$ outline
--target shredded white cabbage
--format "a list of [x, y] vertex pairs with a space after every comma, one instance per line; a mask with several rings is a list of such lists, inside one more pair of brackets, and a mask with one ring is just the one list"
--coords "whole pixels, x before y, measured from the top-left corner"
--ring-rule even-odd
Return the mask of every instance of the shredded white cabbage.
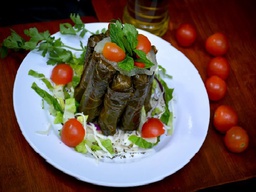
[[[102, 150], [95, 150], [97, 151], [92, 150], [90, 146], [86, 143], [84, 144], [86, 148], [89, 153], [90, 154], [97, 159], [107, 159], [120, 158], [118, 159], [127, 158], [134, 158], [135, 156], [139, 156], [144, 155], [147, 153], [155, 151], [152, 149], [142, 149], [135, 145], [128, 139], [130, 135], [136, 135], [140, 136], [140, 132], [136, 131], [133, 131], [128, 133], [121, 130], [117, 130], [116, 134], [112, 135], [114, 136], [109, 136], [103, 135], [101, 131], [96, 129], [98, 128], [92, 123], [86, 123], [87, 116], [86, 116], [81, 113], [78, 113], [74, 115], [79, 119], [83, 121], [82, 122], [86, 130], [85, 140], [93, 142], [94, 142], [95, 140]], [[111, 154], [102, 144], [101, 140], [107, 140], [105, 139], [110, 139], [113, 147], [114, 147], [114, 154]]]

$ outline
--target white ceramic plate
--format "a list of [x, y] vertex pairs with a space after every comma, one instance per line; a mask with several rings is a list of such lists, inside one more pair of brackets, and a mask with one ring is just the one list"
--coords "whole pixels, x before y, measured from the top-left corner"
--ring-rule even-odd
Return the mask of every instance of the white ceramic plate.
[[[160, 143], [155, 149], [155, 153], [147, 157], [123, 163], [111, 162], [101, 162], [76, 152], [62, 143], [54, 131], [51, 131], [49, 135], [38, 134], [37, 131], [46, 130], [49, 124], [49, 118], [41, 107], [41, 99], [30, 86], [35, 82], [42, 88], [43, 84], [35, 78], [28, 75], [28, 71], [32, 69], [44, 74], [49, 78], [52, 67], [46, 64], [46, 58], [42, 57], [40, 53], [33, 51], [28, 54], [21, 64], [16, 76], [13, 93], [14, 110], [21, 130], [25, 138], [32, 148], [48, 162], [58, 169], [80, 180], [98, 185], [106, 186], [123, 187], [136, 186], [143, 185], [158, 181], [176, 172], [189, 162], [201, 147], [207, 134], [209, 122], [209, 102], [205, 88], [198, 72], [190, 61], [180, 52], [170, 45], [171, 44], [156, 36], [144, 31], [138, 30], [142, 33], [146, 34], [149, 39], [158, 48], [157, 59], [159, 64], [166, 68], [167, 72], [174, 77], [168, 84], [174, 88], [174, 98], [175, 120], [174, 135], [162, 138]], [[80, 40], [86, 43], [90, 34], [88, 33], [84, 39], [71, 36], [63, 36], [57, 33], [56, 36], [61, 37], [63, 42], [71, 46], [76, 47], [80, 46]], [[103, 28], [107, 28], [107, 23], [93, 23], [85, 25], [87, 29], [94, 32]]]

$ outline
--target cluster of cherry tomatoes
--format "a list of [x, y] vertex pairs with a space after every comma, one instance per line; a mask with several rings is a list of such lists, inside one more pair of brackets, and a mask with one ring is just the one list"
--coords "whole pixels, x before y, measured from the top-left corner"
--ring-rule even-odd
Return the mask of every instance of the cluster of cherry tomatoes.
[[[206, 52], [210, 54], [212, 57], [207, 65], [207, 77], [205, 81], [205, 87], [210, 101], [218, 101], [224, 97], [227, 91], [227, 85], [226, 80], [229, 75], [230, 71], [230, 65], [228, 61], [224, 56], [227, 52], [229, 48], [229, 44], [226, 36], [222, 33], [217, 32], [208, 37], [205, 42], [205, 46]], [[249, 142], [249, 138], [247, 133], [245, 129], [238, 125], [238, 117], [237, 113], [231, 106], [225, 105], [221, 105], [214, 111], [213, 120], [213, 125], [220, 133], [224, 134], [224, 143], [228, 150], [232, 152], [239, 153], [245, 150], [248, 146]], [[179, 26], [174, 34], [179, 45], [183, 47], [188, 47], [192, 45], [196, 40], [197, 34], [196, 30], [194, 26], [188, 23], [184, 23]]]

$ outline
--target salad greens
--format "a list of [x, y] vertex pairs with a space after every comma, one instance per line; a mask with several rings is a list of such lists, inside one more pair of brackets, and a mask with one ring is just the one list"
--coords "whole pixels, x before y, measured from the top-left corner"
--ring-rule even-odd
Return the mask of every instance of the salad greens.
[[[20, 51], [21, 50], [36, 50], [41, 52], [42, 56], [48, 58], [47, 65], [55, 65], [59, 63], [66, 63], [71, 65], [74, 71], [74, 76], [72, 82], [64, 86], [59, 86], [55, 85], [41, 73], [39, 73], [31, 69], [28, 74], [29, 75], [39, 79], [43, 82], [51, 94], [41, 88], [34, 82], [31, 87], [48, 105], [50, 114], [55, 117], [54, 124], [58, 124], [63, 123], [70, 118], [75, 117], [82, 123], [87, 131], [88, 137], [90, 139], [86, 139], [74, 148], [77, 152], [84, 153], [91, 152], [95, 157], [99, 157], [100, 155], [99, 151], [104, 151], [111, 156], [116, 152], [111, 139], [103, 138], [97, 131], [97, 127], [93, 124], [86, 122], [87, 117], [82, 114], [77, 113], [77, 108], [78, 104], [73, 97], [74, 92], [74, 88], [79, 83], [81, 75], [83, 71], [84, 61], [86, 51], [86, 47], [80, 42], [80, 48], [75, 48], [65, 45], [60, 38], [57, 39], [48, 32], [50, 31], [40, 32], [35, 28], [31, 28], [23, 32], [30, 38], [27, 42], [13, 30], [11, 30], [11, 35], [2, 42], [0, 49], [0, 54], [2, 58], [6, 57], [8, 54], [8, 50]], [[122, 48], [127, 54], [125, 60], [118, 63], [119, 67], [128, 71], [134, 68], [134, 55], [138, 56], [137, 60], [146, 64], [146, 68], [150, 68], [154, 64], [148, 59], [143, 51], [135, 50], [137, 43], [137, 38], [138, 33], [135, 27], [129, 24], [123, 24], [116, 20], [115, 23], [110, 23], [110, 37], [112, 42], [114, 42]], [[173, 118], [173, 114], [169, 109], [168, 105], [172, 99], [173, 89], [169, 88], [163, 78], [172, 78], [166, 72], [164, 68], [158, 65], [159, 71], [156, 72], [154, 90], [157, 92], [162, 92], [162, 99], [158, 98], [156, 102], [164, 101], [164, 105], [155, 108], [152, 114], [159, 114], [162, 122], [166, 125], [170, 127], [167, 132], [168, 136], [172, 134], [173, 127], [172, 122]], [[80, 18], [79, 15], [71, 14], [70, 18], [74, 23], [74, 25], [67, 23], [60, 24], [60, 33], [63, 34], [84, 36], [87, 32], [95, 34], [85, 28], [85, 25]], [[136, 134], [131, 133], [124, 139], [127, 143], [127, 150], [133, 144], [143, 149], [149, 149], [155, 146], [160, 140], [160, 136], [155, 143], [150, 142]], [[146, 119], [145, 110], [142, 110], [141, 115], [142, 119]], [[72, 51], [79, 51], [81, 54], [77, 57]], [[106, 29], [101, 30], [94, 33], [104, 33]]]

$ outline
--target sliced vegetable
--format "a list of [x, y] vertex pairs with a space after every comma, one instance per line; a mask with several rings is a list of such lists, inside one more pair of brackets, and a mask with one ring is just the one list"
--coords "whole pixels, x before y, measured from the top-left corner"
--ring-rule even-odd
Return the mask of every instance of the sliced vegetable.
[[159, 141], [155, 143], [149, 142], [145, 139], [144, 139], [141, 137], [135, 135], [131, 135], [129, 138], [130, 141], [141, 148], [148, 149], [149, 149], [155, 146]]
[[64, 112], [63, 117], [63, 123], [64, 123], [69, 119], [74, 118], [76, 111], [76, 103], [75, 98], [69, 98], [65, 100]]
[[141, 132], [142, 137], [147, 138], [157, 137], [165, 133], [164, 124], [157, 118], [155, 118], [151, 117], [153, 118], [148, 118], [146, 122], [143, 124]]
[[134, 66], [141, 68], [145, 68], [145, 63], [139, 62], [134, 62]]
[[76, 119], [74, 118], [72, 118], [65, 122], [61, 131], [61, 139], [63, 142], [65, 144], [70, 147], [74, 147], [76, 146], [82, 142], [85, 136], [85, 130], [82, 124]]
[[34, 82], [31, 87], [34, 91], [35, 90], [36, 93], [40, 96], [41, 96], [51, 107], [52, 105], [55, 110], [60, 112], [63, 113], [63, 110], [57, 99], [46, 91], [42, 89]]
[[112, 61], [116, 62], [120, 62], [120, 61], [124, 60], [126, 55], [124, 50], [115, 43], [110, 42], [106, 42], [103, 48], [103, 52], [102, 52], [104, 57], [109, 60]]
[[146, 53], [147, 54], [151, 49], [151, 43], [148, 38], [144, 35], [142, 34], [138, 34], [137, 38], [138, 42], [137, 46], [136, 47], [137, 50], [140, 50]]
[[165, 105], [163, 112], [161, 115], [160, 119], [163, 123], [169, 127], [168, 131], [167, 129], [167, 134], [170, 135], [172, 134], [173, 130], [173, 112], [170, 111], [169, 107], [169, 103], [173, 98], [173, 93], [174, 89], [173, 88], [169, 88], [165, 81], [163, 79], [164, 77], [167, 78], [171, 79], [173, 77], [167, 74], [166, 73], [165, 69], [159, 65], [159, 72], [155, 77], [155, 79], [158, 85], [161, 92], [163, 92], [163, 97]]
[[72, 81], [73, 75], [73, 70], [71, 66], [67, 64], [58, 64], [55, 66], [54, 67], [52, 71], [50, 79], [57, 85], [63, 85], [67, 84]]

